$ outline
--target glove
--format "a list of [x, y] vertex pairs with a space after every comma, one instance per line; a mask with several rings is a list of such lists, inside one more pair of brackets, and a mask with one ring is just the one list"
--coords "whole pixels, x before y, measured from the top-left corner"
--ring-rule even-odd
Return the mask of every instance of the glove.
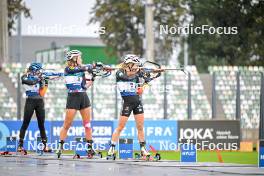
[[103, 67], [105, 65], [101, 62], [96, 62], [95, 65], [97, 67]]
[[140, 70], [138, 73], [138, 76], [142, 78], [143, 78], [146, 73], [144, 70]]
[[45, 79], [44, 84], [45, 86], [49, 86], [48, 85], [49, 80], [47, 79]]
[[144, 77], [145, 83], [150, 83], [148, 82], [152, 81], [152, 78], [148, 77]]
[[95, 64], [89, 64], [85, 65], [79, 68], [82, 70], [83, 71], [93, 72], [91, 71], [95, 68]]
[[43, 80], [47, 79], [46, 75], [42, 74], [38, 77], [39, 81], [45, 81]]

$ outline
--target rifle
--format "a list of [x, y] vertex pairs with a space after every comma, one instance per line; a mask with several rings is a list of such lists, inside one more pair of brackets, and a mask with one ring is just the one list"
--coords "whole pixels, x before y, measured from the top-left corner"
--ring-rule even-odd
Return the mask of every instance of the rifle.
[[64, 73], [56, 72], [47, 72], [45, 69], [41, 74], [41, 79], [48, 80], [54, 80], [62, 78], [64, 75]]
[[[167, 71], [181, 71], [186, 75], [187, 75], [187, 71], [183, 68], [185, 67], [171, 68], [162, 68], [160, 64], [154, 62], [148, 61], [145, 62], [139, 66], [140, 73], [145, 81], [149, 82], [161, 76], [161, 73]], [[104, 71], [108, 74], [109, 74], [110, 76], [112, 71], [120, 69], [119, 67], [113, 67], [106, 65], [101, 65], [103, 66], [99, 68]]]
[[111, 71], [108, 69], [106, 69], [107, 66], [99, 62], [93, 64], [96, 66], [92, 69], [92, 71], [91, 75], [92, 75], [91, 79], [87, 79], [86, 77], [86, 81], [94, 81], [96, 77], [100, 77], [104, 78], [109, 76], [111, 75]]

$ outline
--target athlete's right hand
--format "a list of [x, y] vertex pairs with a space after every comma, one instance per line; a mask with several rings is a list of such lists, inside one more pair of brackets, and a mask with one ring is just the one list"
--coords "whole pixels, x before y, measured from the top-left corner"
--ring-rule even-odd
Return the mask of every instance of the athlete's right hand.
[[96, 62], [95, 65], [97, 67], [103, 67], [105, 65], [101, 62]]

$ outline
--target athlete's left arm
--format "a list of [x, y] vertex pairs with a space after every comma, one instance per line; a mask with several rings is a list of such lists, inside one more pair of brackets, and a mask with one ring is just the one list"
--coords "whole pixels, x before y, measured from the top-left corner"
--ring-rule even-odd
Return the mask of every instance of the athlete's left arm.
[[58, 76], [59, 77], [65, 75], [63, 73], [55, 72], [44, 72], [41, 74], [45, 77]]
[[92, 73], [93, 68], [93, 64], [89, 64], [85, 65], [76, 67], [66, 67], [65, 70], [66, 73], [71, 74], [82, 72], [89, 71], [87, 72]]

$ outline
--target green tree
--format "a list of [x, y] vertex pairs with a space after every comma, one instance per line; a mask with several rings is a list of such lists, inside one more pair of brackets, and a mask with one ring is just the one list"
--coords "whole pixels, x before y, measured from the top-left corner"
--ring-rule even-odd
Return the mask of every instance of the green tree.
[[206, 71], [209, 64], [219, 65], [223, 64], [230, 65], [248, 65], [255, 64], [264, 66], [264, 40], [263, 42], [264, 34], [264, 2], [260, 1], [242, 0], [238, 1], [234, 0], [206, 0], [200, 1], [186, 0], [185, 2], [190, 8], [188, 14], [192, 19], [191, 23], [195, 26], [208, 25], [216, 27], [222, 26], [238, 27], [238, 34], [232, 35], [218, 35], [216, 34], [212, 35], [208, 34], [200, 35], [189, 35], [188, 39], [191, 64], [197, 65], [200, 71]]
[[20, 13], [24, 14], [25, 17], [31, 17], [30, 13], [30, 9], [26, 6], [25, 2], [22, 1], [24, 0], [8, 0], [8, 25], [9, 35], [11, 35], [11, 31], [16, 29], [15, 24], [15, 22], [19, 14]]
[[[144, 54], [143, 45], [143, 40], [145, 36], [145, 6], [142, 0], [97, 0], [92, 12], [95, 16], [91, 19], [90, 23], [94, 23], [99, 22], [101, 26], [106, 27], [106, 33], [99, 36], [108, 46], [112, 47], [118, 56], [122, 55], [128, 52], [137, 54], [142, 55]], [[174, 36], [164, 34], [162, 35], [159, 34], [159, 25], [161, 24], [176, 25], [180, 23], [180, 17], [184, 12], [184, 8], [181, 8], [179, 0], [154, 0], [154, 18], [155, 40], [156, 48], [159, 48], [156, 52], [156, 56], [161, 58], [168, 57], [171, 52], [171, 48]]]

